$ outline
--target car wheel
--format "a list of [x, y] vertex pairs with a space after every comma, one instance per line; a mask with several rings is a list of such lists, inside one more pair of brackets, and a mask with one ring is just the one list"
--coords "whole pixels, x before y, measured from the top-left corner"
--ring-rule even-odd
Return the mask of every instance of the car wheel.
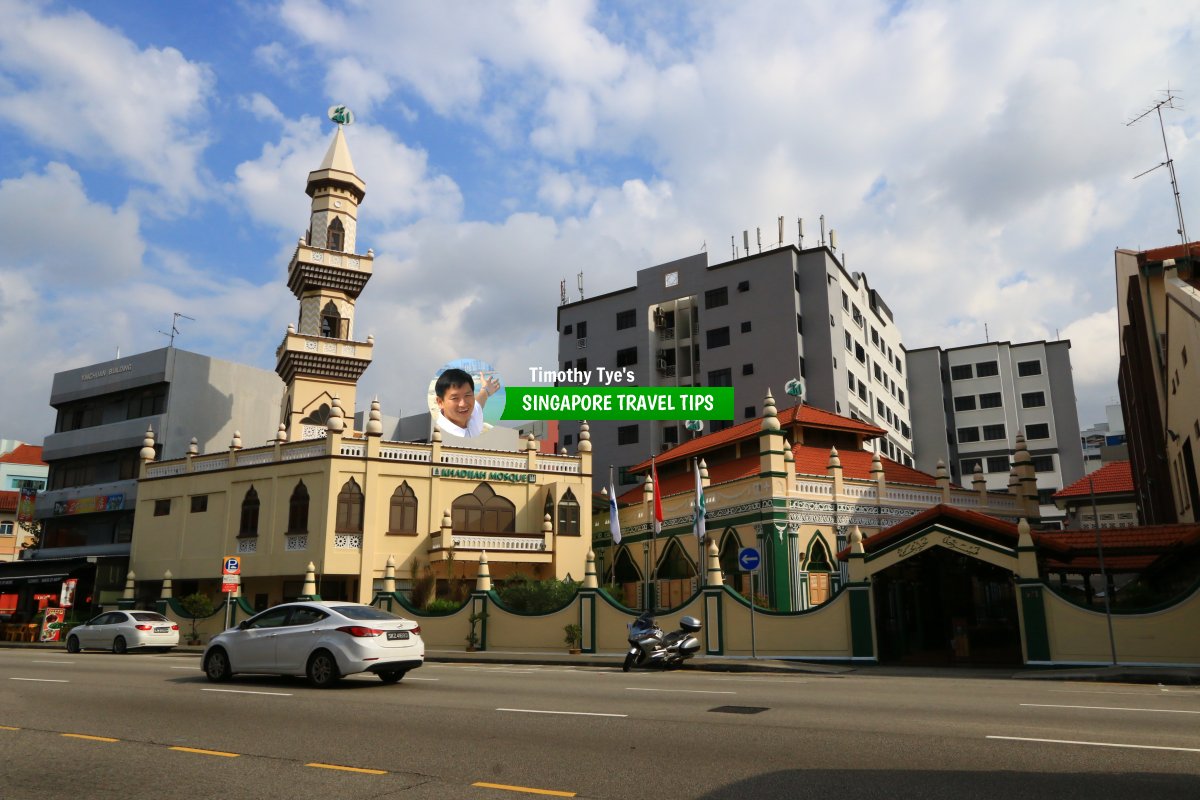
[[79, 653], [81, 649], [78, 637], [69, 635], [66, 646], [68, 652], [74, 654]]
[[395, 670], [377, 673], [382, 682], [386, 684], [394, 684], [400, 681], [405, 675], [406, 671], [402, 670]]
[[204, 670], [208, 679], [213, 682], [223, 682], [229, 680], [233, 674], [227, 652], [220, 648], [215, 648], [208, 653], [204, 662]]
[[308, 680], [317, 688], [328, 688], [335, 684], [341, 677], [336, 660], [332, 654], [325, 650], [317, 650], [309, 659], [306, 672]]
[[623, 672], [629, 672], [631, 668], [635, 662], [635, 658], [634, 654], [630, 653], [626, 655], [622, 668]]
[[112, 649], [115, 654], [124, 654], [128, 651], [126, 639], [122, 636], [118, 636], [114, 639]]

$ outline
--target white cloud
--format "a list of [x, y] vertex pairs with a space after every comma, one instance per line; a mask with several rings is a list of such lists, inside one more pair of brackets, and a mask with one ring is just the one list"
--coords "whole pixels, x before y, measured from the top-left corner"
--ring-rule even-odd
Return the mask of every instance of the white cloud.
[[175, 48], [138, 48], [131, 40], [80, 11], [54, 13], [41, 4], [10, 0], [0, 0], [0, 14], [6, 21], [0, 28], [0, 70], [8, 79], [0, 82], [0, 100], [9, 111], [3, 120], [16, 131], [43, 146], [100, 165], [115, 164], [135, 183], [150, 184], [177, 209], [181, 201], [205, 194], [204, 171], [199, 159], [209, 140], [204, 128], [206, 103], [214, 81], [208, 67], [189, 61]]

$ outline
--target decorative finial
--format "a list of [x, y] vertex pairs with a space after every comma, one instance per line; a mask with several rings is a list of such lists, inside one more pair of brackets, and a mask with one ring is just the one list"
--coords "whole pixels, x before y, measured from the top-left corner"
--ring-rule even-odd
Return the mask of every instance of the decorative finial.
[[345, 427], [345, 422], [343, 410], [340, 401], [339, 397], [335, 395], [332, 399], [330, 412], [327, 421], [327, 431], [339, 433], [343, 431]]
[[199, 453], [198, 442], [197, 437], [192, 437], [187, 448], [187, 454], [194, 456]]
[[286, 424], [281, 422], [278, 427], [276, 439], [278, 442], [283, 443], [288, 440], [288, 436]]
[[155, 457], [155, 443], [154, 434], [152, 427], [148, 426], [141, 451], [139, 453], [139, 457], [144, 461], [152, 461]]
[[242, 449], [243, 445], [241, 436], [240, 431], [236, 430], [235, 431], [232, 438], [230, 444], [231, 449]]
[[347, 125], [352, 124], [355, 120], [353, 112], [344, 105], [336, 105], [330, 107], [327, 112], [330, 120], [340, 125]]
[[369, 419], [367, 423], [365, 432], [369, 435], [382, 435], [383, 431], [381, 409], [377, 396], [371, 403], [369, 414]]

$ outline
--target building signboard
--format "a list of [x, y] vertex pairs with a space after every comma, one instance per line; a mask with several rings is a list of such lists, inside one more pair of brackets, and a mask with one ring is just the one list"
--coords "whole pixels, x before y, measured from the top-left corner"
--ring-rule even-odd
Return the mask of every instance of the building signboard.
[[77, 498], [54, 502], [53, 515], [59, 516], [110, 511], [119, 511], [124, 509], [124, 494], [112, 494]]

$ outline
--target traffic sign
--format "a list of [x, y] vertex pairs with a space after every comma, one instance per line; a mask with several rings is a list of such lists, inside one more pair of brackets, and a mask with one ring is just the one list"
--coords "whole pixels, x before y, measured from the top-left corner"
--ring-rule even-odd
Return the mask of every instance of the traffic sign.
[[743, 571], [750, 572], [757, 571], [760, 565], [761, 560], [759, 552], [755, 547], [744, 547], [739, 550], [738, 557], [738, 562], [739, 566]]
[[222, 579], [222, 592], [227, 593], [234, 593], [240, 585], [240, 575], [225, 575]]
[[240, 556], [227, 556], [224, 561], [222, 575], [240, 575]]

